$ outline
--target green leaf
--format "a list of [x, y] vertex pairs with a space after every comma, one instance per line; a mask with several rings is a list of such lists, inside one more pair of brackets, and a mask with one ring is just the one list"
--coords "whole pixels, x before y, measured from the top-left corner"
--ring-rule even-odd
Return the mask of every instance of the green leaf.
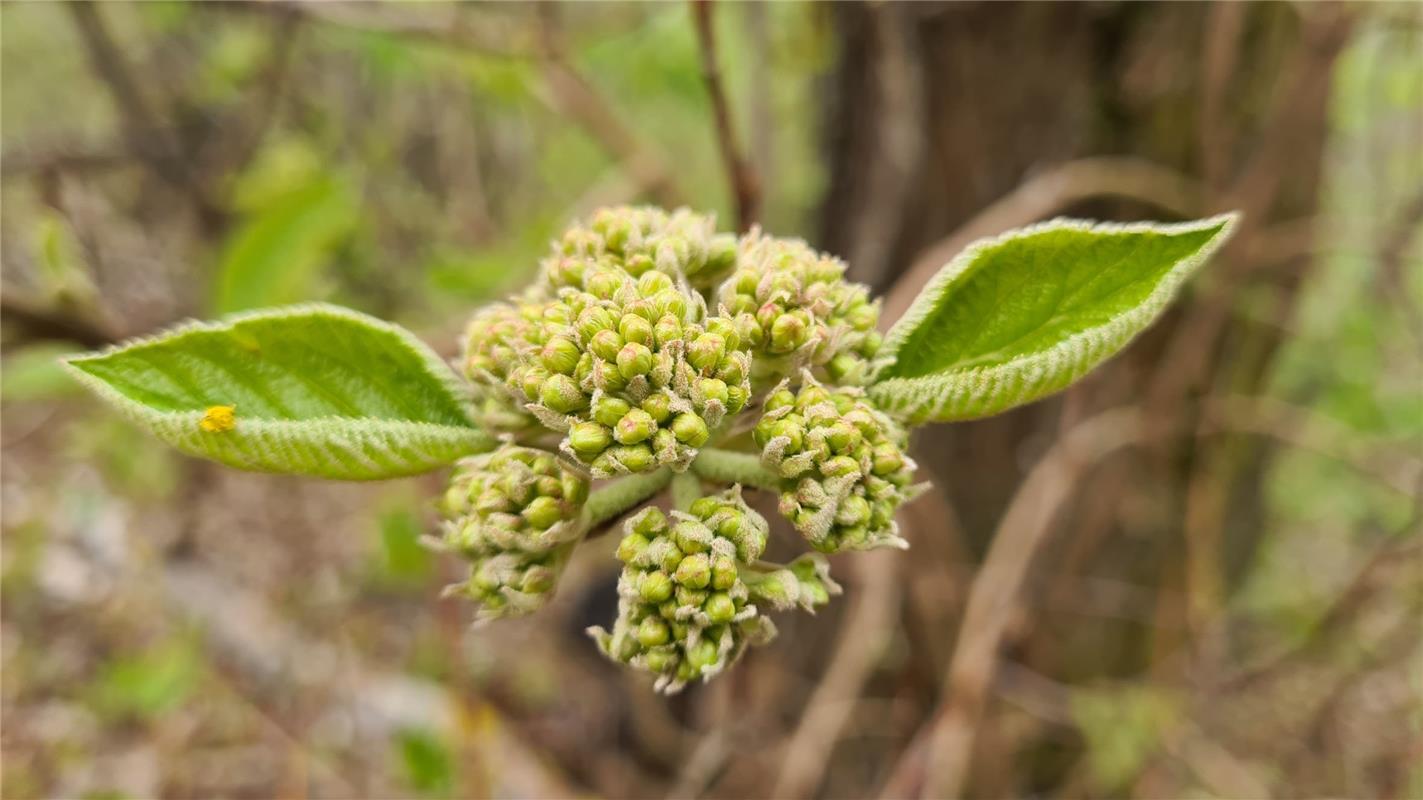
[[433, 733], [417, 729], [409, 729], [399, 733], [397, 739], [406, 779], [410, 785], [423, 795], [435, 797], [447, 797], [453, 792], [455, 778], [455, 763], [448, 747]]
[[160, 438], [183, 451], [244, 469], [357, 480], [386, 478], [420, 473], [446, 464], [463, 455], [493, 448], [495, 440], [469, 423], [459, 380], [424, 344], [404, 329], [347, 309], [320, 303], [245, 313], [217, 323], [195, 323], [103, 352], [70, 358], [66, 363], [81, 383]]
[[357, 219], [357, 201], [350, 181], [331, 176], [322, 175], [280, 194], [247, 219], [226, 243], [219, 266], [215, 288], [214, 307], [218, 314], [289, 302], [310, 296], [312, 283], [336, 246], [353, 228]]
[[887, 335], [869, 394], [885, 409], [913, 423], [969, 419], [995, 414], [1059, 391], [1123, 348], [1131, 338], [1156, 319], [1188, 276], [1229, 237], [1238, 215], [1229, 214], [1187, 223], [1098, 224], [1061, 218], [974, 243], [940, 270]]

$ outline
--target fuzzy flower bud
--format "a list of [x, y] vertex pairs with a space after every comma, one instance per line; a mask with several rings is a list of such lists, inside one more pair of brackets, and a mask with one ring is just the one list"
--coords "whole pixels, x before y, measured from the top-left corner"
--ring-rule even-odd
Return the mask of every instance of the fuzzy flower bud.
[[621, 206], [598, 210], [588, 220], [575, 224], [553, 243], [553, 254], [543, 262], [543, 280], [552, 289], [568, 287], [595, 292], [602, 279], [589, 274], [586, 265], [591, 261], [612, 265], [635, 277], [646, 278], [645, 295], [658, 297], [673, 307], [670, 313], [680, 317], [682, 312], [674, 307], [686, 301], [677, 292], [664, 297], [657, 292], [669, 286], [660, 284], [659, 279], [645, 277], [650, 273], [666, 276], [683, 275], [695, 288], [708, 288], [725, 276], [737, 262], [737, 239], [732, 233], [716, 233], [714, 216], [696, 213], [684, 208], [669, 213], [658, 208]]
[[587, 530], [579, 517], [589, 488], [585, 477], [562, 467], [552, 453], [506, 444], [495, 451], [459, 461], [441, 506], [446, 520], [441, 545], [472, 562], [468, 581], [449, 587], [446, 592], [465, 595], [481, 603], [480, 618], [527, 613], [540, 607], [551, 596], [568, 555]]
[[818, 551], [833, 552], [843, 549], [868, 549], [881, 546], [907, 546], [898, 535], [894, 515], [899, 506], [919, 492], [911, 483], [915, 466], [904, 450], [907, 440], [906, 432], [873, 405], [862, 390], [853, 387], [826, 388], [806, 374], [804, 386], [795, 394], [781, 385], [768, 396], [762, 418], [752, 431], [753, 439], [762, 449], [762, 462], [783, 477], [780, 510]]
[[718, 289], [716, 302], [741, 328], [755, 358], [754, 384], [762, 388], [807, 366], [840, 384], [859, 385], [867, 376], [869, 362], [879, 347], [882, 336], [875, 330], [879, 313], [878, 305], [868, 299], [868, 288], [844, 280], [845, 265], [840, 260], [815, 251], [801, 240], [770, 237], [756, 230], [741, 239], [736, 271]]
[[[673, 511], [671, 517], [650, 506], [627, 521], [617, 553], [624, 566], [619, 583], [619, 612], [611, 633], [601, 628], [589, 629], [602, 650], [611, 658], [655, 674], [659, 691], [676, 692], [692, 680], [711, 678], [737, 659], [747, 645], [770, 641], [776, 628], [750, 601], [753, 592], [741, 578], [742, 569], [759, 580], [763, 577], [750, 566], [764, 550], [769, 525], [743, 502], [737, 488], [720, 495], [698, 499], [688, 512]], [[790, 584], [798, 589], [798, 581], [787, 568]]]

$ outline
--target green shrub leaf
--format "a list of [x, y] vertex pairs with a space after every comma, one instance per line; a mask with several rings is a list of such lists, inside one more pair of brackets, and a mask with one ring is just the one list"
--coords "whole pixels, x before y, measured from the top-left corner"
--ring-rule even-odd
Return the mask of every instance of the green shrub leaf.
[[886, 337], [870, 394], [885, 409], [913, 423], [969, 419], [995, 414], [1063, 389], [1122, 348], [1160, 314], [1184, 280], [1229, 237], [1237, 216], [1229, 214], [1187, 223], [1095, 224], [1062, 218], [974, 243], [940, 270]]
[[155, 435], [182, 451], [244, 469], [356, 480], [387, 478], [425, 472], [469, 453], [493, 448], [495, 441], [468, 421], [459, 380], [424, 344], [404, 329], [344, 308], [315, 304], [248, 312], [217, 323], [193, 323], [103, 352], [69, 358], [66, 364], [83, 384]]

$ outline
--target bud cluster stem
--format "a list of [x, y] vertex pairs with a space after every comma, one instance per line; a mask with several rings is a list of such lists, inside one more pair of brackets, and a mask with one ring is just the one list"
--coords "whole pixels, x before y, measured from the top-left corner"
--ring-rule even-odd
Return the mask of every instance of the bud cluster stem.
[[701, 479], [692, 473], [681, 473], [674, 476], [671, 482], [670, 489], [671, 499], [673, 507], [682, 511], [688, 511], [693, 503], [702, 495]]
[[692, 472], [706, 480], [721, 483], [738, 483], [747, 487], [774, 490], [778, 489], [782, 479], [775, 473], [763, 466], [759, 455], [712, 448], [706, 448], [701, 451], [691, 467]]
[[585, 506], [585, 513], [589, 516], [590, 525], [595, 527], [614, 518], [636, 506], [661, 491], [672, 480], [673, 472], [665, 467], [653, 472], [633, 474], [608, 483], [591, 492]]

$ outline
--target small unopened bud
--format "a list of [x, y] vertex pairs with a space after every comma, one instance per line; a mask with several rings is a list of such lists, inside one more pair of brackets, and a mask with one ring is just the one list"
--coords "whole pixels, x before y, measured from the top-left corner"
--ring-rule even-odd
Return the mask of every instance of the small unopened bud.
[[643, 600], [652, 603], [660, 603], [668, 599], [672, 596], [674, 588], [672, 580], [664, 573], [660, 571], [652, 571], [644, 573], [638, 587], [639, 594]]
[[665, 644], [670, 640], [671, 634], [669, 627], [664, 621], [656, 617], [647, 617], [639, 626], [637, 634], [638, 641], [645, 647], [654, 647]]
[[641, 409], [649, 415], [656, 422], [660, 424], [670, 418], [672, 401], [667, 394], [659, 393], [648, 396], [641, 404]]
[[616, 358], [624, 343], [623, 339], [620, 334], [613, 330], [607, 329], [596, 333], [589, 342], [589, 349], [599, 358], [605, 361], [612, 361]]
[[677, 582], [694, 589], [702, 589], [709, 585], [711, 578], [711, 569], [709, 561], [705, 553], [698, 553], [684, 558], [679, 565], [674, 577]]
[[616, 358], [619, 373], [625, 378], [630, 380], [635, 377], [646, 374], [651, 370], [653, 362], [652, 353], [645, 345], [634, 342], [629, 342], [619, 351]]
[[694, 340], [688, 348], [687, 355], [688, 361], [697, 369], [704, 372], [709, 371], [716, 367], [725, 353], [725, 342], [721, 336], [713, 333], [703, 333]]
[[614, 437], [620, 444], [629, 445], [639, 443], [650, 437], [657, 428], [656, 422], [649, 413], [640, 409], [632, 409], [619, 421], [614, 431]]
[[610, 430], [597, 422], [585, 422], [574, 425], [569, 432], [569, 441], [571, 446], [578, 455], [586, 457], [591, 457], [600, 453], [612, 443], [613, 437]]
[[788, 312], [780, 315], [771, 325], [769, 349], [774, 353], [788, 353], [794, 351], [805, 343], [808, 337], [808, 324], [801, 313], [795, 312]]
[[574, 379], [566, 375], [553, 375], [543, 384], [540, 397], [544, 405], [557, 412], [568, 413], [584, 408], [587, 404], [587, 398]]
[[652, 344], [653, 332], [652, 324], [643, 316], [631, 313], [623, 314], [623, 316], [619, 324], [619, 332], [625, 341], [642, 345]]
[[735, 616], [736, 612], [735, 604], [729, 595], [723, 592], [718, 592], [711, 595], [703, 606], [703, 610], [712, 624], [725, 624], [731, 622]]
[[541, 353], [541, 360], [543, 364], [550, 372], [568, 375], [573, 373], [578, 364], [581, 352], [577, 345], [564, 337], [554, 337], [547, 342]]
[[699, 447], [707, 442], [709, 436], [709, 432], [705, 422], [700, 416], [692, 413], [681, 413], [673, 421], [671, 428], [678, 441], [692, 447]]
[[618, 559], [625, 564], [631, 563], [645, 552], [650, 543], [646, 536], [636, 533], [627, 533], [620, 542], [616, 554]]

